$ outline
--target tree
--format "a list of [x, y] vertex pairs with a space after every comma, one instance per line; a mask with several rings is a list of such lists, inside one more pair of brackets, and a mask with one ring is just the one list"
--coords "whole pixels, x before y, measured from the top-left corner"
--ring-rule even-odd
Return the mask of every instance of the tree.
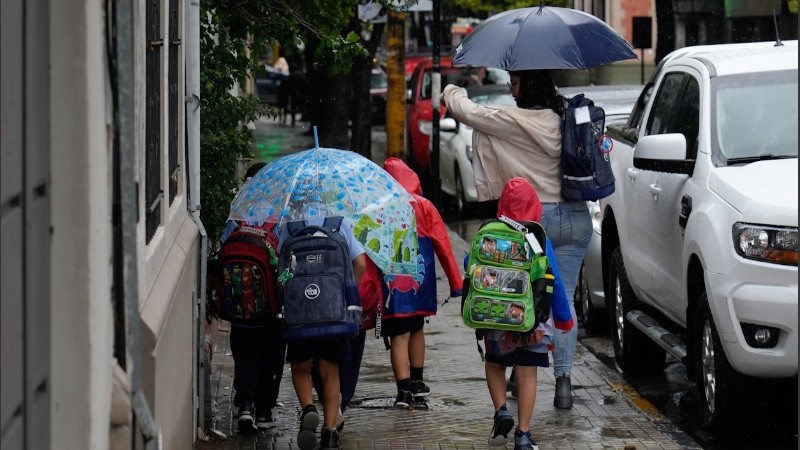
[[342, 34], [356, 8], [356, 0], [305, 0], [301, 2], [291, 2], [287, 0], [245, 0], [238, 2], [228, 2], [224, 0], [204, 0], [201, 4], [201, 100], [201, 191], [202, 203], [201, 218], [212, 241], [218, 237], [224, 227], [235, 188], [238, 184], [235, 171], [238, 158], [252, 156], [252, 135], [246, 124], [263, 114], [274, 117], [278, 113], [273, 109], [260, 109], [256, 98], [235, 95], [232, 90], [237, 84], [241, 85], [256, 71], [257, 61], [249, 56], [262, 54], [267, 45], [275, 43], [294, 44], [310, 36], [317, 40], [315, 58], [320, 61], [323, 73], [336, 74], [347, 73], [354, 57], [364, 57], [366, 52], [357, 35]]

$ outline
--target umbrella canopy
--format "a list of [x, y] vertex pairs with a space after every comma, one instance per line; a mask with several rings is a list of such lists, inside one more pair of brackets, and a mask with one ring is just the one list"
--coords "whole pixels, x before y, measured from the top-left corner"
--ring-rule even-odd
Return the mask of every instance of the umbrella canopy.
[[382, 168], [363, 156], [351, 151], [326, 148], [315, 148], [275, 159], [244, 183], [231, 204], [229, 220], [263, 223], [282, 223], [313, 218], [319, 215], [347, 217], [353, 222], [355, 238], [363, 244], [368, 255], [385, 273], [402, 274], [415, 274], [417, 269], [417, 241], [415, 215], [410, 202], [416, 201], [401, 185]]
[[511, 71], [539, 69], [587, 69], [615, 61], [636, 58], [633, 48], [612, 28], [594, 16], [578, 10], [556, 7], [541, 6], [510, 10], [499, 13], [482, 22], [459, 44], [455, 51], [453, 65], [468, 65], [493, 67]]

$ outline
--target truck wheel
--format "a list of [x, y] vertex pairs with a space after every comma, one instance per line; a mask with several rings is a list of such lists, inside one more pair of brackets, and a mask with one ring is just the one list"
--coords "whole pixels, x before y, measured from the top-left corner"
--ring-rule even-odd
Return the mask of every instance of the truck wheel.
[[629, 283], [625, 269], [620, 247], [616, 247], [613, 253], [610, 266], [608, 283], [611, 296], [609, 304], [610, 310], [612, 337], [616, 362], [625, 373], [636, 376], [644, 376], [657, 374], [663, 371], [667, 352], [627, 321], [625, 317], [629, 311], [640, 308], [639, 303]]
[[583, 263], [579, 272], [579, 277], [574, 297], [575, 308], [578, 315], [582, 317], [583, 329], [590, 335], [598, 335], [606, 332], [607, 324], [606, 317], [602, 309], [594, 307], [591, 301], [589, 287], [585, 272], [585, 266]]
[[696, 372], [695, 380], [698, 396], [698, 403], [702, 425], [708, 432], [713, 434], [722, 431], [736, 419], [734, 412], [739, 410], [739, 399], [743, 392], [737, 394], [738, 374], [733, 370], [724, 353], [708, 304], [707, 294], [703, 293], [699, 303], [695, 325], [696, 342], [694, 343], [697, 357], [694, 365]]

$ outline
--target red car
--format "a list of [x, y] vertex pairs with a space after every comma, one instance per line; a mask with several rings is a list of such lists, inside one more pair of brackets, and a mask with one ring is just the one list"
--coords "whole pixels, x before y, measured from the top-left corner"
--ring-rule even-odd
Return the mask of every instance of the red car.
[[[406, 160], [417, 173], [425, 173], [430, 172], [430, 152], [429, 148], [433, 110], [431, 101], [432, 91], [432, 61], [428, 59], [419, 62], [413, 72], [407, 84], [406, 127], [407, 131], [406, 146]], [[447, 84], [453, 84], [464, 87], [476, 82], [473, 78], [477, 71], [477, 67], [450, 67], [448, 59], [448, 66], [442, 64], [440, 69], [442, 90]], [[508, 76], [506, 72], [498, 69], [489, 69], [486, 82], [498, 84], [508, 82]], [[440, 118], [444, 117], [446, 109], [443, 105], [439, 107]]]

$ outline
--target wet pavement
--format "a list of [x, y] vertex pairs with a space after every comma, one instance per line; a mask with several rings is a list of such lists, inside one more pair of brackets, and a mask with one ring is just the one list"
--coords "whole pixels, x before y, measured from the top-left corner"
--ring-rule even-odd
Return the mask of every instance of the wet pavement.
[[[493, 411], [473, 330], [463, 325], [459, 311], [460, 299], [440, 299], [439, 311], [425, 326], [426, 348], [425, 380], [432, 390], [428, 410], [392, 408], [396, 390], [388, 352], [381, 339], [376, 339], [373, 332], [368, 333], [361, 373], [353, 402], [345, 414], [345, 425], [342, 434], [342, 449], [486, 449]], [[701, 448], [689, 436], [682, 432], [632, 389], [619, 374], [607, 367], [579, 343], [577, 349], [572, 374], [574, 405], [571, 410], [558, 410], [553, 405], [555, 385], [552, 369], [540, 369], [537, 401], [531, 425], [532, 432], [541, 449], [660, 449]], [[204, 439], [197, 442], [194, 449], [296, 449], [299, 406], [291, 384], [289, 365], [285, 366], [279, 399], [283, 406], [276, 408], [278, 425], [275, 429], [246, 436], [237, 435], [233, 404], [233, 362], [228, 344], [229, 324], [215, 321], [210, 393], [212, 398], [211, 417], [212, 429]], [[302, 135], [302, 123], [293, 128], [262, 119], [256, 126], [256, 131], [272, 141], [263, 147], [279, 155], [286, 150], [311, 148], [314, 137]], [[373, 158], [380, 165], [385, 157], [385, 136], [381, 142], [381, 128], [374, 127]], [[456, 259], [460, 261], [466, 253], [467, 243], [454, 231], [448, 230]], [[440, 296], [449, 291], [442, 269], [437, 267]], [[508, 407], [516, 418], [516, 400], [509, 394]]]

